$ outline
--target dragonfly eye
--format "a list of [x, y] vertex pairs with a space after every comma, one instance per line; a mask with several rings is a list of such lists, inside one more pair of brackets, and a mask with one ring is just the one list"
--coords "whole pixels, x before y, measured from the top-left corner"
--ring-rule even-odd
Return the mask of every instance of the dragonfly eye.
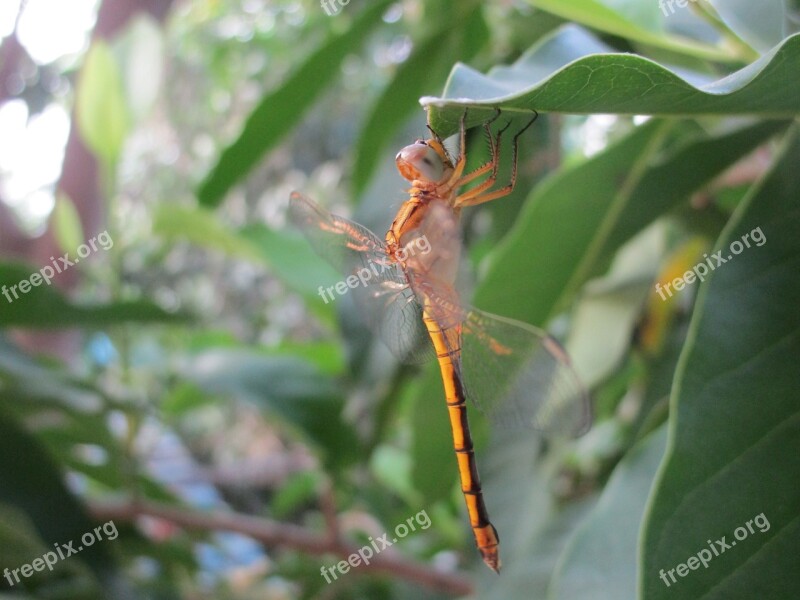
[[438, 182], [443, 178], [445, 166], [443, 160], [436, 151], [425, 143], [418, 142], [403, 148], [396, 156], [396, 164], [401, 175], [409, 181], [420, 180], [432, 182]]

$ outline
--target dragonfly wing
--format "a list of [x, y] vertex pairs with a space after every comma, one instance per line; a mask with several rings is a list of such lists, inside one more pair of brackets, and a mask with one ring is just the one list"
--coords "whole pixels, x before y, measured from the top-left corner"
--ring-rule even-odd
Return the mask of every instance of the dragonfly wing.
[[354, 267], [368, 266], [373, 262], [384, 260], [387, 256], [385, 245], [373, 232], [357, 223], [330, 213], [302, 194], [295, 191], [290, 195], [289, 210], [289, 217], [293, 224], [301, 230], [317, 254], [326, 260], [340, 272], [349, 274]]
[[386, 279], [354, 290], [354, 299], [366, 321], [397, 358], [406, 363], [413, 364], [422, 364], [430, 361], [436, 356], [422, 318], [422, 309], [407, 280]]
[[442, 330], [449, 330], [462, 322], [465, 314], [461, 307], [459, 294], [456, 286], [460, 265], [461, 243], [457, 215], [445, 202], [432, 200], [417, 228], [405, 233], [401, 239], [405, 248], [424, 248], [427, 252], [407, 253], [409, 258], [405, 261], [407, 277], [419, 302]]
[[405, 362], [416, 363], [429, 360], [434, 353], [421, 317], [421, 308], [416, 301], [402, 268], [388, 256], [384, 242], [368, 229], [350, 220], [330, 213], [299, 192], [293, 192], [290, 197], [289, 218], [302, 232], [316, 252], [345, 276], [338, 286], [346, 286], [347, 292], [353, 294], [355, 302], [368, 325], [377, 333], [397, 358]]
[[417, 277], [432, 282], [439, 282], [448, 286], [454, 286], [459, 272], [461, 249], [462, 245], [457, 217], [453, 210], [443, 201], [431, 200], [417, 228], [404, 233], [400, 240], [405, 248], [410, 249], [406, 263], [408, 270], [414, 272]]
[[472, 309], [467, 315], [461, 327], [461, 359], [458, 369], [468, 398], [494, 422], [504, 427], [534, 429], [546, 434], [576, 436], [586, 431], [591, 421], [590, 401], [564, 350], [553, 337], [542, 330], [521, 322]]

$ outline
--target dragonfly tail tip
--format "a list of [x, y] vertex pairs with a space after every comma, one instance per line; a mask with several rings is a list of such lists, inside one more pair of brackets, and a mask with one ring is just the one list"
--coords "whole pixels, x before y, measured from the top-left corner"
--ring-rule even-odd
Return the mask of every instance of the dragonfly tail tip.
[[494, 552], [482, 552], [482, 556], [483, 560], [488, 567], [493, 571], [499, 575], [501, 568], [501, 561], [495, 548]]

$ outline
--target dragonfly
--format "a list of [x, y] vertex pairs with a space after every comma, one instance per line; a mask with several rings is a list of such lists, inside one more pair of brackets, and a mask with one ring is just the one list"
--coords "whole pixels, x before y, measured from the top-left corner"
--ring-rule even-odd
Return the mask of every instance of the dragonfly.
[[[432, 137], [418, 140], [399, 151], [395, 162], [401, 175], [410, 183], [409, 198], [402, 204], [383, 240], [360, 224], [329, 212], [299, 192], [291, 192], [288, 217], [303, 233], [315, 251], [347, 277], [347, 287], [370, 326], [400, 360], [415, 364], [436, 358], [439, 365], [463, 495], [476, 546], [485, 564], [495, 572], [500, 572], [499, 537], [485, 505], [467, 414], [467, 399], [496, 425], [534, 429], [548, 435], [577, 436], [585, 432], [591, 421], [590, 401], [566, 353], [557, 341], [541, 328], [469, 307], [461, 301], [457, 283], [462, 245], [458, 221], [461, 209], [507, 196], [516, 187], [518, 139], [536, 117], [514, 135], [510, 182], [492, 190], [498, 177], [501, 139], [511, 122], [493, 135], [490, 126], [497, 116], [482, 125], [489, 142], [490, 159], [466, 175], [466, 113], [460, 123], [458, 154], [451, 157], [443, 141], [431, 128]], [[462, 192], [463, 186], [472, 182], [473, 186]]]

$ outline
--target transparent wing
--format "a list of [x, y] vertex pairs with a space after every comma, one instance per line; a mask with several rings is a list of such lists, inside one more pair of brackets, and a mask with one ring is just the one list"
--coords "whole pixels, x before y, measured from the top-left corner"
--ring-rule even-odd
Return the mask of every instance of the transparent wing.
[[406, 262], [406, 271], [409, 282], [417, 297], [419, 302], [443, 330], [451, 329], [463, 321], [466, 313], [462, 310], [456, 284], [459, 275], [461, 244], [457, 215], [445, 202], [433, 200], [429, 205], [417, 228], [405, 234], [401, 240], [405, 248], [426, 247], [429, 251], [410, 256]]
[[293, 224], [300, 229], [310, 243], [315, 252], [344, 274], [351, 274], [353, 267], [364, 267], [376, 262], [384, 260], [387, 256], [384, 242], [368, 229], [354, 222], [330, 213], [302, 194], [296, 191], [291, 193], [288, 214]]
[[430, 360], [434, 353], [422, 320], [422, 310], [412, 291], [404, 271], [401, 266], [388, 256], [384, 242], [368, 229], [354, 222], [330, 213], [299, 192], [293, 192], [290, 197], [289, 208], [290, 219], [302, 232], [316, 252], [345, 276], [339, 285], [354, 297], [355, 302], [368, 325], [382, 340], [399, 360], [405, 362], [418, 363]]
[[416, 277], [432, 283], [453, 287], [459, 274], [460, 257], [462, 245], [457, 217], [453, 210], [443, 201], [431, 200], [417, 228], [403, 234], [400, 241], [404, 248], [408, 249], [406, 264], [407, 270], [414, 273]]
[[572, 367], [568, 356], [555, 339], [544, 331], [524, 323], [471, 309], [461, 326], [460, 364], [456, 367], [467, 395], [480, 411], [500, 426], [514, 428], [531, 428], [547, 434], [576, 436], [586, 431], [592, 419], [589, 398]]

